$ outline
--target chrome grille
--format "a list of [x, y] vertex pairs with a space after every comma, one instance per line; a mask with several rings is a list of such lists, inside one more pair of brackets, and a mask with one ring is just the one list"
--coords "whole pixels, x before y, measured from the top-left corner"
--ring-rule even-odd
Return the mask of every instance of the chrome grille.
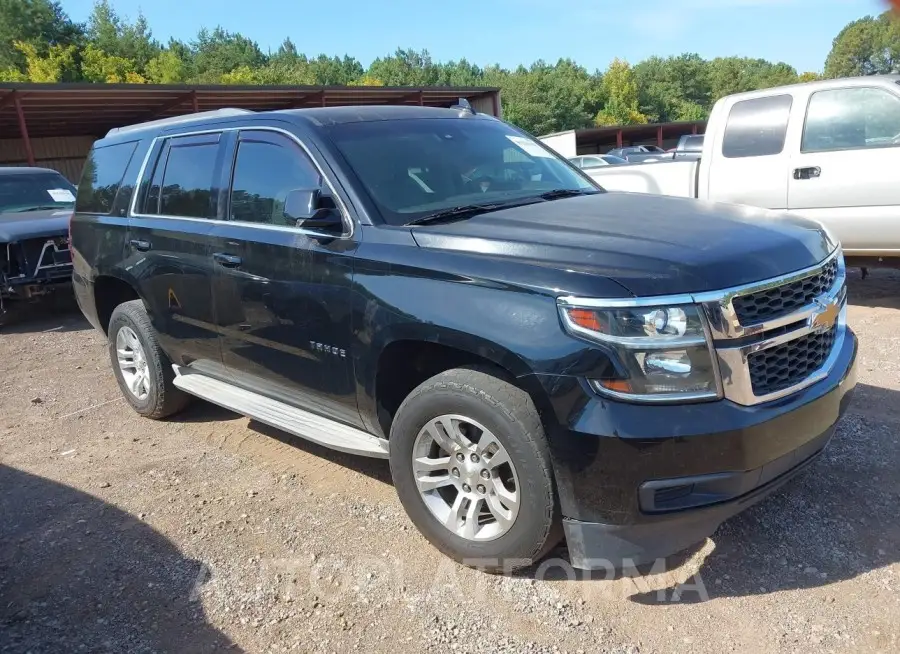
[[739, 295], [733, 299], [733, 305], [736, 316], [742, 325], [750, 325], [785, 316], [792, 312], [809, 305], [818, 297], [828, 292], [833, 286], [838, 275], [838, 263], [836, 258], [832, 258], [822, 269], [807, 277], [783, 285], [744, 295]]
[[763, 396], [781, 391], [801, 383], [824, 364], [834, 345], [837, 333], [837, 326], [824, 333], [811, 333], [780, 345], [751, 354], [748, 358], [748, 367], [753, 391], [756, 396]]

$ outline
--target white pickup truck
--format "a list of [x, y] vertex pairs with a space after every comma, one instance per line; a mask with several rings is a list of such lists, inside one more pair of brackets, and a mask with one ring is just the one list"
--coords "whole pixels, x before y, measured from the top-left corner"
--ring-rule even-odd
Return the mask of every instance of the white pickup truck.
[[900, 74], [821, 81], [733, 95], [717, 101], [708, 123], [700, 160], [655, 162], [584, 170], [607, 190], [660, 194], [742, 204], [787, 211], [821, 221], [841, 240], [845, 254], [859, 265], [900, 265]]

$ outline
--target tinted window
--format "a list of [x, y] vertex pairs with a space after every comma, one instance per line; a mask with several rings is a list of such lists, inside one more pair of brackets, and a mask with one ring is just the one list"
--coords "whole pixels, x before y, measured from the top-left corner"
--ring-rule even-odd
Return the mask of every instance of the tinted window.
[[555, 189], [598, 192], [597, 188], [539, 142], [498, 121], [483, 119], [440, 119], [390, 120], [339, 124], [327, 128], [329, 135], [389, 224], [403, 224], [444, 209], [473, 204], [532, 201], [538, 202], [542, 193]]
[[702, 149], [704, 136], [700, 135], [696, 136], [689, 136], [684, 139], [681, 146], [681, 150], [692, 151], [701, 151]]
[[163, 215], [205, 218], [211, 217], [211, 199], [218, 152], [218, 143], [207, 142], [199, 144], [172, 145], [169, 150], [162, 179], [159, 214]]
[[293, 143], [284, 138], [263, 136], [257, 141], [251, 132], [239, 142], [233, 177], [231, 199], [231, 220], [281, 225], [295, 225], [297, 221], [285, 218], [283, 214], [284, 199], [288, 192], [295, 189], [315, 189], [320, 187], [320, 176], [305, 154]]
[[608, 164], [613, 165], [617, 165], [621, 164], [628, 163], [625, 159], [618, 157], [610, 155], [605, 155], [601, 158]]
[[86, 160], [78, 190], [76, 204], [76, 210], [80, 212], [106, 214], [110, 213], [118, 190], [126, 169], [135, 150], [138, 142], [129, 142], [92, 149]]
[[771, 97], [748, 100], [737, 102], [731, 109], [726, 126], [723, 141], [722, 152], [725, 157], [733, 158], [763, 156], [779, 154], [783, 149], [793, 96], [787, 95], [780, 95]]
[[801, 146], [802, 152], [810, 152], [877, 147], [887, 147], [900, 145], [900, 98], [882, 89], [874, 88], [849, 88], [821, 91], [812, 94], [808, 107]]

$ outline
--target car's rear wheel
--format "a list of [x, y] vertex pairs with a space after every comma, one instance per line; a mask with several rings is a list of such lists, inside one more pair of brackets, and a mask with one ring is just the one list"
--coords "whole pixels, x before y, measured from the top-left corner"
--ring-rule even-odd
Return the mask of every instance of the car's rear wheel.
[[390, 434], [390, 460], [393, 479], [404, 508], [423, 535], [440, 550], [461, 563], [495, 572], [527, 566], [543, 557], [562, 537], [546, 439], [539, 416], [527, 393], [495, 375], [476, 369], [455, 369], [441, 373], [418, 386], [399, 407]]
[[119, 305], [113, 312], [108, 327], [109, 354], [117, 381], [125, 398], [136, 412], [148, 418], [159, 419], [173, 414], [182, 409], [189, 401], [189, 396], [173, 385], [174, 374], [171, 362], [160, 347], [142, 300], [133, 300]]

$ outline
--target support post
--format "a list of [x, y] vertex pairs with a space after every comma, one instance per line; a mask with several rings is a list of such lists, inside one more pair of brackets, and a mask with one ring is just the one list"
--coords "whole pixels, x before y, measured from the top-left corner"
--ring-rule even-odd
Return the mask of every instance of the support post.
[[419, 106], [424, 106], [424, 93], [421, 89], [418, 93], [418, 102]]
[[327, 106], [326, 101], [326, 91], [323, 89], [321, 92], [321, 96], [320, 101], [321, 107], [325, 107]]
[[657, 128], [657, 146], [661, 148], [662, 148], [663, 144], [663, 128], [661, 124]]
[[196, 91], [191, 91], [191, 95], [192, 107], [194, 113], [199, 113], [199, 104]]
[[496, 117], [501, 117], [500, 92], [496, 91], [491, 94], [493, 110], [493, 115]]
[[696, 123], [692, 126], [692, 135], [696, 135], [698, 132], [698, 127]]
[[622, 129], [618, 129], [616, 133], [616, 147], [618, 148], [622, 148], [623, 146], [623, 131]]
[[19, 127], [26, 155], [27, 162], [29, 166], [35, 166], [35, 158], [28, 132], [24, 112], [21, 104], [21, 100], [17, 92], [13, 91], [14, 95], [13, 99], [16, 109]]

